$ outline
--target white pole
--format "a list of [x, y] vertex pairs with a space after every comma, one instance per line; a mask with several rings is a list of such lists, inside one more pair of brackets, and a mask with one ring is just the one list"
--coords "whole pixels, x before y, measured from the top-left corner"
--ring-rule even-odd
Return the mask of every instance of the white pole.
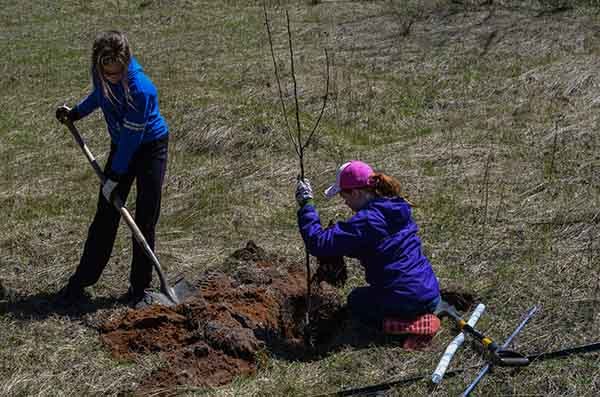
[[[439, 384], [442, 380], [450, 362], [457, 350], [463, 343], [466, 335], [462, 332], [450, 342], [440, 360], [431, 378], [434, 384]], [[467, 323], [472, 327], [474, 327], [485, 309], [485, 305], [481, 303], [475, 308], [473, 313], [470, 317]]]

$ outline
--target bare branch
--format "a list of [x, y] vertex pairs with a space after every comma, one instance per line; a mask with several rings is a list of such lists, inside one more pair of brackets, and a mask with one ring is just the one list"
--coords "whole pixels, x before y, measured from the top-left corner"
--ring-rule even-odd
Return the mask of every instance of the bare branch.
[[306, 140], [302, 146], [301, 144], [301, 152], [309, 145], [311, 141], [313, 136], [317, 129], [325, 110], [328, 98], [329, 91], [330, 77], [330, 70], [329, 56], [327, 51], [325, 48], [326, 66], [326, 86], [324, 98], [322, 107], [320, 113], [316, 122], [311, 132]]
[[269, 42], [276, 79], [278, 87], [278, 91], [282, 110], [286, 126], [286, 130], [288, 137], [292, 143], [297, 154], [300, 156], [299, 148], [291, 131], [287, 115], [287, 112], [281, 86], [281, 81], [279, 75], [279, 70], [277, 64], [276, 57], [275, 57], [273, 44], [268, 15], [265, 1], [263, 1], [263, 5], [265, 17], [265, 22], [268, 35]]
[[304, 180], [303, 148], [301, 144], [302, 142], [302, 133], [299, 112], [299, 107], [297, 91], [297, 82], [295, 74], [294, 59], [292, 40], [290, 25], [289, 14], [286, 9], [286, 17], [288, 34], [288, 38], [290, 54], [291, 75], [292, 75], [294, 89], [295, 111], [296, 120], [297, 128], [297, 140], [293, 143], [297, 148], [299, 153], [300, 167], [301, 171], [300, 174], [300, 178]]

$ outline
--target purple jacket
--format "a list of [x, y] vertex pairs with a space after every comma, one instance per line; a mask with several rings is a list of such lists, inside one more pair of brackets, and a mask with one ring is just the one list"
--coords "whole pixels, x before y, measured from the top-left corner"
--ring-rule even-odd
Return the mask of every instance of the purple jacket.
[[346, 256], [359, 259], [365, 270], [366, 280], [369, 285], [381, 291], [382, 297], [391, 304], [396, 299], [408, 300], [412, 302], [427, 303], [439, 296], [439, 286], [431, 265], [421, 250], [421, 242], [417, 234], [418, 228], [411, 216], [411, 206], [402, 198], [376, 198], [370, 202], [347, 221], [338, 223], [327, 229], [322, 228], [319, 216], [314, 206], [307, 204], [298, 211], [298, 221], [301, 234], [310, 253], [315, 256]]

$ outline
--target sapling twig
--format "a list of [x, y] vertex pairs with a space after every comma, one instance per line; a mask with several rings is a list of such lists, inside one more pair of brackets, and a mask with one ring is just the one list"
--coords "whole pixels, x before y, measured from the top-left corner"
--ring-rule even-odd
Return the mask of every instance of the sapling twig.
[[[272, 59], [274, 67], [274, 71], [278, 87], [278, 92], [283, 115], [289, 140], [295, 143], [294, 137], [291, 133], [291, 129], [288, 121], [287, 112], [281, 86], [281, 81], [279, 75], [279, 70], [275, 56], [273, 46], [272, 38], [268, 16], [267, 12], [266, 3], [263, 1], [263, 5], [265, 17], [265, 21], [271, 52]], [[294, 148], [299, 157], [300, 154], [296, 145], [294, 143]]]
[[[311, 131], [305, 139], [302, 133], [297, 87], [297, 81], [295, 73], [294, 56], [289, 14], [286, 9], [286, 17], [289, 49], [290, 55], [291, 76], [293, 80], [296, 124], [296, 133], [293, 135], [287, 116], [287, 111], [283, 97], [279, 72], [275, 55], [267, 10], [265, 1], [263, 5], [266, 25], [269, 42], [277, 83], [282, 112], [285, 122], [287, 135], [293, 146], [299, 160], [300, 172], [299, 179], [304, 180], [305, 173], [304, 160], [304, 154], [305, 150], [309, 145], [316, 131], [324, 113], [326, 107], [329, 91], [329, 57], [326, 49], [325, 51], [326, 63], [326, 72], [327, 76], [325, 93], [320, 113]], [[312, 334], [310, 324], [311, 300], [311, 283], [310, 256], [307, 248], [305, 246], [305, 258], [307, 287], [306, 300], [305, 327], [309, 330], [307, 342], [312, 346], [313, 345]]]

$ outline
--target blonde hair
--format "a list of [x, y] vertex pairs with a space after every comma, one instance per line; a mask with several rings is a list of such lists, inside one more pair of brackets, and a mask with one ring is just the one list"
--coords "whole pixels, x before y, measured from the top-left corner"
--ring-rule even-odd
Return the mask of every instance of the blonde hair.
[[93, 45], [91, 60], [91, 72], [93, 82], [98, 82], [104, 96], [112, 102], [115, 101], [119, 102], [108, 83], [102, 72], [103, 66], [114, 63], [121, 65], [123, 69], [123, 77], [120, 82], [123, 87], [127, 103], [133, 106], [133, 101], [130, 93], [127, 76], [128, 67], [132, 56], [130, 47], [126, 35], [119, 31], [113, 31], [112, 30], [98, 34]]
[[401, 186], [400, 182], [396, 179], [383, 173], [373, 173], [369, 178], [369, 187], [365, 188], [367, 190], [379, 197], [397, 197], [401, 198], [407, 202], [410, 206], [414, 207], [415, 205], [402, 193]]

